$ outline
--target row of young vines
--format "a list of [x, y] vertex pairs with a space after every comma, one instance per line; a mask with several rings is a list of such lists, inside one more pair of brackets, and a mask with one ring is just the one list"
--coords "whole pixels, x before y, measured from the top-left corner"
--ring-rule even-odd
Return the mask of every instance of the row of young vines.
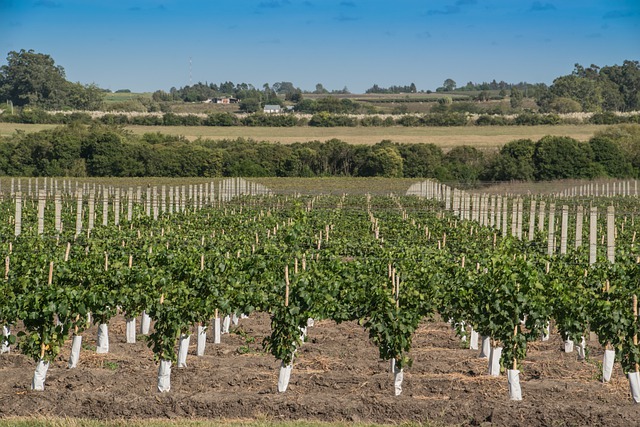
[[[483, 205], [480, 198], [468, 206], [459, 199], [446, 201], [412, 196], [245, 196], [219, 203], [202, 203], [152, 217], [144, 204], [131, 204], [132, 215], [123, 215], [118, 224], [96, 225], [88, 232], [56, 227], [56, 215], [64, 224], [91, 223], [95, 210], [66, 193], [46, 197], [42, 210], [35, 199], [6, 196], [0, 206], [0, 249], [5, 260], [5, 277], [0, 283], [0, 324], [5, 325], [4, 350], [15, 345], [37, 363], [32, 388], [43, 390], [48, 365], [70, 341], [74, 348], [70, 368], [78, 363], [81, 336], [93, 322], [99, 326], [98, 351], [108, 351], [108, 323], [120, 311], [132, 326], [135, 318], [154, 323], [147, 342], [159, 363], [158, 390], [170, 391], [170, 365], [185, 363], [183, 347], [194, 331], [199, 340], [211, 324], [216, 334], [221, 317], [266, 312], [271, 316], [272, 333], [263, 344], [282, 364], [278, 390], [285, 391], [297, 351], [313, 319], [328, 319], [336, 322], [355, 321], [366, 328], [382, 359], [391, 361], [396, 396], [402, 392], [403, 371], [411, 366], [410, 352], [413, 334], [421, 322], [439, 315], [453, 324], [472, 341], [482, 340], [492, 373], [508, 372], [511, 399], [521, 399], [518, 373], [531, 341], [545, 338], [553, 324], [568, 342], [576, 342], [583, 358], [585, 353], [584, 337], [595, 331], [609, 358], [620, 362], [631, 383], [637, 382], [640, 351], [637, 341], [638, 250], [635, 245], [635, 198], [593, 199], [601, 210], [614, 205], [617, 212], [615, 262], [607, 255], [607, 247], [600, 244], [592, 260], [589, 245], [568, 245], [557, 255], [555, 235], [580, 236], [586, 243], [593, 228], [599, 244], [606, 238], [606, 216], [598, 215], [589, 230], [579, 231], [578, 222], [543, 222], [528, 240], [505, 230], [506, 221], [485, 221], [487, 214], [468, 212], [460, 216], [461, 205], [472, 209]], [[584, 199], [546, 199], [547, 204], [567, 205], [570, 212], [583, 211]], [[534, 209], [513, 209], [515, 224], [529, 221]], [[16, 202], [20, 207], [23, 226], [16, 237]], [[511, 202], [516, 205], [542, 202], [542, 198]], [[38, 212], [44, 212], [43, 227], [38, 227]], [[130, 205], [124, 198], [118, 209]]]

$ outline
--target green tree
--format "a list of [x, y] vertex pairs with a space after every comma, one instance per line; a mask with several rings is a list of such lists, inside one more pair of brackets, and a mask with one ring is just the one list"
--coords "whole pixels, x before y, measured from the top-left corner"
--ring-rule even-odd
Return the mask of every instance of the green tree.
[[7, 65], [0, 66], [0, 101], [9, 100], [16, 106], [31, 104], [52, 108], [61, 107], [60, 99], [64, 97], [67, 83], [64, 70], [61, 66], [56, 66], [54, 60], [48, 55], [37, 53], [32, 50], [27, 51], [23, 49], [18, 52], [10, 51], [7, 57]]
[[582, 111], [582, 107], [580, 103], [572, 98], [562, 97], [557, 97], [549, 102], [548, 111], [562, 114], [578, 112]]
[[398, 150], [390, 141], [383, 141], [380, 143], [375, 145], [369, 153], [365, 162], [364, 168], [360, 172], [361, 176], [403, 177], [403, 159]]
[[622, 151], [625, 158], [629, 159], [636, 170], [640, 170], [640, 125], [634, 124], [622, 124], [614, 126], [610, 126], [601, 131], [596, 132], [593, 138], [607, 138], [616, 143]]
[[404, 177], [422, 177], [439, 178], [438, 173], [441, 168], [444, 155], [441, 149], [434, 144], [400, 144], [398, 149], [404, 160], [403, 165]]
[[604, 67], [600, 70], [600, 77], [611, 83], [611, 86], [605, 88], [603, 95], [606, 99], [611, 95], [611, 88], [617, 88], [618, 95], [622, 100], [622, 106], [620, 109], [624, 111], [636, 111], [640, 109], [640, 61], [635, 61], [625, 60], [622, 66], [617, 65]]
[[272, 90], [277, 93], [280, 94], [284, 94], [286, 95], [292, 93], [296, 91], [296, 89], [293, 84], [294, 83], [288, 82], [283, 82], [285, 81], [281, 82], [277, 82], [272, 85]]
[[315, 89], [313, 93], [316, 94], [325, 94], [329, 93], [327, 89], [325, 89], [323, 85], [321, 83], [317, 83], [319, 84], [316, 84]]
[[545, 136], [537, 142], [534, 157], [534, 161], [536, 169], [536, 179], [541, 180], [547, 180], [581, 178], [593, 178], [603, 174], [603, 170], [598, 164], [593, 162], [593, 152], [589, 144], [581, 142], [569, 137], [551, 136]]
[[79, 83], [71, 83], [66, 80], [64, 69], [60, 66], [56, 66], [54, 60], [49, 55], [37, 53], [32, 50], [27, 51], [23, 49], [18, 52], [10, 51], [7, 58], [7, 64], [0, 67], [0, 103], [9, 100], [16, 106], [31, 106], [49, 109], [58, 109], [66, 107], [91, 110], [98, 109], [102, 106], [103, 91], [94, 85], [85, 86]]
[[87, 161], [87, 171], [90, 176], [127, 176], [123, 174], [126, 161], [125, 150], [123, 145], [125, 137], [120, 129], [113, 127], [95, 125], [91, 127], [88, 135], [82, 144], [81, 151], [81, 156]]
[[594, 154], [593, 160], [601, 165], [608, 176], [616, 178], [626, 178], [634, 176], [633, 166], [630, 159], [627, 157], [618, 144], [611, 139], [606, 137], [594, 137], [589, 140], [589, 144]]
[[477, 96], [477, 100], [480, 101], [486, 101], [490, 100], [490, 96], [488, 92], [483, 90]]
[[76, 109], [85, 110], [99, 110], [103, 105], [104, 94], [102, 90], [94, 84], [88, 85], [83, 85], [79, 83], [67, 83], [67, 98], [65, 104]]
[[455, 90], [457, 85], [456, 83], [453, 79], [449, 78], [445, 80], [443, 84], [444, 91], [451, 91]]
[[487, 176], [488, 179], [498, 181], [508, 181], [513, 180], [530, 181], [535, 179], [535, 169], [533, 159], [536, 145], [532, 140], [526, 139], [522, 139], [509, 142], [502, 147], [498, 155], [494, 159], [488, 171]]
[[299, 89], [295, 89], [294, 91], [286, 94], [285, 96], [285, 100], [290, 102], [297, 103], [301, 102], [303, 99], [303, 95], [301, 90]]
[[450, 178], [460, 183], [469, 185], [477, 182], [485, 166], [485, 159], [482, 152], [474, 147], [464, 145], [456, 147], [451, 150], [446, 154], [444, 159], [446, 167], [450, 174]]
[[260, 100], [256, 98], [246, 98], [248, 99], [243, 99], [240, 103], [239, 107], [240, 111], [248, 113], [254, 113], [260, 110], [261, 106]]
[[563, 76], [555, 79], [549, 90], [547, 100], [547, 104], [558, 97], [570, 98], [580, 103], [583, 111], [587, 111], [592, 112], [601, 110], [603, 101], [601, 86], [598, 81], [572, 74], [573, 75]]
[[510, 99], [510, 104], [511, 108], [516, 109], [522, 108], [523, 94], [518, 88], [514, 86], [514, 87], [511, 88]]

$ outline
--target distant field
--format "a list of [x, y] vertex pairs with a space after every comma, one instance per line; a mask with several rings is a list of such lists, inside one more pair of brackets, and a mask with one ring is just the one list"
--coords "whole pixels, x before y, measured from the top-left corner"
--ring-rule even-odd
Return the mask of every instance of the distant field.
[[499, 148], [506, 143], [515, 139], [528, 138], [536, 140], [546, 135], [554, 135], [569, 136], [582, 141], [588, 140], [597, 131], [606, 127], [597, 125], [562, 125], [564, 126], [492, 127], [346, 127], [329, 128], [301, 127], [283, 128], [261, 127], [159, 127], [128, 126], [135, 133], [158, 132], [175, 135], [182, 135], [191, 140], [198, 138], [221, 139], [229, 138], [233, 139], [241, 137], [262, 141], [277, 142], [285, 144], [317, 140], [324, 141], [335, 138], [354, 144], [372, 145], [386, 139], [401, 143], [433, 143], [446, 150], [461, 145], [472, 145], [478, 148], [489, 149]]
[[[267, 127], [203, 127], [161, 126], [130, 126], [126, 127], [136, 134], [159, 132], [164, 134], [185, 136], [189, 140], [200, 138], [210, 139], [245, 138], [286, 144], [316, 140], [323, 141], [335, 138], [354, 144], [372, 145], [386, 139], [401, 143], [433, 143], [445, 150], [461, 145], [470, 145], [483, 149], [496, 149], [510, 141], [523, 138], [537, 140], [546, 135], [568, 136], [583, 141], [588, 140], [597, 131], [605, 128], [605, 125], [559, 125], [555, 126], [495, 126], [479, 127], [475, 126], [459, 127], [347, 127], [326, 128], [306, 127], [279, 128]], [[33, 132], [54, 127], [55, 125], [36, 125], [0, 123], [0, 136], [6, 136], [18, 130]]]
[[114, 93], [106, 93], [104, 99], [105, 102], [110, 103], [117, 102], [121, 102], [133, 99], [140, 97], [147, 98], [151, 98], [152, 94], [148, 92], [144, 93], [118, 93], [112, 92]]

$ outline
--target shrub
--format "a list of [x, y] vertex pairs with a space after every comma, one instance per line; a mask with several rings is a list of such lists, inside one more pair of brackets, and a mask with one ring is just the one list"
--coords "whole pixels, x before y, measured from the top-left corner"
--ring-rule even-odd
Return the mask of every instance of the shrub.
[[309, 122], [309, 126], [322, 127], [339, 127], [337, 126], [353, 127], [357, 125], [357, 119], [344, 115], [331, 114], [326, 112], [321, 112], [313, 115]]
[[452, 113], [433, 113], [423, 116], [422, 121], [425, 126], [442, 126], [446, 127], [453, 126], [465, 126], [467, 123], [467, 118], [466, 114], [462, 113], [450, 112]]
[[366, 127], [383, 126], [383, 120], [378, 116], [367, 116], [369, 117], [365, 117], [360, 120], [360, 125]]

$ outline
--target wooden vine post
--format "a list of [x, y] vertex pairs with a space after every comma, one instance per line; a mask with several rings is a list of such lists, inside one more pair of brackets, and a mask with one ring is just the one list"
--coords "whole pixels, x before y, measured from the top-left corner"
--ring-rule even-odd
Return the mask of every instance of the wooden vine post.
[[[633, 309], [634, 323], [637, 323], [638, 313], [638, 306], [637, 295], [633, 294]], [[638, 337], [637, 333], [635, 333], [633, 339], [633, 343], [636, 348], [638, 345]], [[635, 371], [636, 373], [640, 372], [640, 366], [637, 362], [635, 365]]]

